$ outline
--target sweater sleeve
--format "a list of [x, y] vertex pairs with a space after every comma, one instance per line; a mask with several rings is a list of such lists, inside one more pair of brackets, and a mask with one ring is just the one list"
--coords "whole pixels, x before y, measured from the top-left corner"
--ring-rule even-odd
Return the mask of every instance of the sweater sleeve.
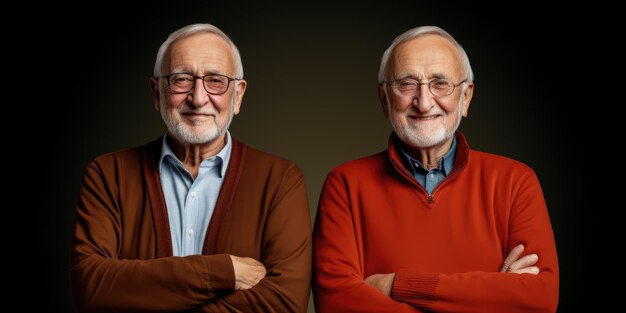
[[213, 299], [196, 309], [195, 312], [306, 312], [310, 292], [311, 278], [311, 256], [312, 252], [311, 233], [311, 220], [308, 208], [307, 193], [302, 173], [293, 163], [285, 173], [275, 195], [266, 195], [273, 199], [263, 232], [263, 250], [261, 262], [265, 265], [267, 272], [266, 277], [253, 287], [246, 290], [235, 291]]
[[354, 226], [353, 213], [349, 204], [347, 188], [344, 180], [331, 172], [326, 179], [321, 193], [314, 231], [314, 273], [313, 290], [316, 312], [422, 312], [419, 308], [393, 300], [376, 289], [365, 283], [362, 249], [359, 249], [359, 243]]
[[393, 284], [391, 295], [393, 299], [410, 304], [418, 308], [441, 312], [555, 312], [558, 301], [558, 264], [556, 250], [551, 226], [542, 191], [535, 174], [529, 170], [529, 174], [520, 179], [512, 191], [512, 204], [509, 217], [508, 245], [505, 257], [512, 248], [521, 243], [525, 245], [524, 256], [535, 252], [539, 257], [537, 264], [540, 270], [539, 275], [492, 272], [441, 273], [427, 273], [412, 269], [399, 269]]
[[127, 311], [140, 312], [171, 311], [188, 310], [214, 297], [217, 291], [234, 289], [234, 273], [230, 257], [226, 254], [206, 256], [170, 257], [148, 260], [131, 260], [119, 258], [123, 230], [121, 226], [123, 216], [118, 199], [117, 188], [114, 183], [106, 178], [97, 162], [92, 162], [87, 168], [81, 188], [76, 212], [70, 272], [74, 299], [79, 312], [123, 312]]

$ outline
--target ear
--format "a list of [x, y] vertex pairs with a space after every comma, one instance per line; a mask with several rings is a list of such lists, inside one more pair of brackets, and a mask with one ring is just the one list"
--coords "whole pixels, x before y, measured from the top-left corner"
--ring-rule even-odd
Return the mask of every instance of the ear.
[[380, 83], [382, 84], [379, 84], [378, 89], [379, 99], [385, 118], [387, 118], [389, 117], [388, 110], [389, 103], [387, 101], [387, 97], [384, 88], [384, 84]]
[[156, 111], [160, 111], [160, 97], [159, 86], [159, 82], [158, 78], [154, 77], [149, 77], [149, 82], [151, 87], [152, 93], [153, 104], [156, 110]]
[[246, 90], [247, 85], [247, 81], [240, 79], [242, 80], [238, 80], [236, 85], [237, 91], [233, 112], [234, 116], [239, 114], [242, 101], [244, 95]]
[[463, 104], [462, 109], [462, 113], [463, 117], [467, 117], [469, 107], [473, 94], [474, 85], [473, 82], [467, 82], [467, 87], [464, 92]]

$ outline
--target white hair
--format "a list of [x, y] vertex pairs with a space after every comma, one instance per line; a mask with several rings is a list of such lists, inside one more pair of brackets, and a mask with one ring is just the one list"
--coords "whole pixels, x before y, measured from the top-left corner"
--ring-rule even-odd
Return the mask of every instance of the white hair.
[[243, 77], [243, 67], [240, 54], [238, 49], [232, 40], [227, 35], [214, 25], [210, 24], [192, 24], [177, 30], [170, 34], [160, 47], [157, 54], [154, 69], [154, 76], [159, 78], [163, 73], [163, 65], [164, 57], [168, 51], [171, 45], [175, 40], [187, 37], [194, 34], [206, 32], [214, 34], [222, 38], [229, 44], [232, 49], [235, 61], [235, 78], [242, 79]]
[[459, 43], [446, 31], [436, 26], [424, 26], [420, 27], [414, 28], [403, 33], [394, 39], [390, 46], [387, 48], [382, 57], [378, 77], [378, 82], [383, 83], [386, 79], [387, 66], [390, 57], [395, 48], [402, 43], [422, 36], [431, 34], [440, 36], [450, 41], [457, 49], [460, 55], [465, 73], [465, 78], [467, 82], [473, 82], [474, 75], [470, 65], [469, 59], [465, 51]]

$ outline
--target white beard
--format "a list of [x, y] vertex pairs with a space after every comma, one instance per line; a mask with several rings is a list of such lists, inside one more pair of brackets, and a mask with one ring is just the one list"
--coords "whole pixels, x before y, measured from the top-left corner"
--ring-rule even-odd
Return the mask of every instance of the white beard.
[[[199, 131], [194, 130], [186, 124], [181, 121], [180, 116], [175, 116], [166, 109], [166, 104], [163, 98], [161, 99], [160, 106], [160, 113], [167, 127], [169, 134], [173, 136], [178, 140], [184, 143], [191, 144], [204, 144], [209, 143], [217, 139], [225, 133], [229, 127], [234, 116], [234, 107], [236, 96], [236, 91], [234, 91], [231, 97], [230, 112], [228, 117], [225, 123], [221, 123], [217, 117], [218, 113], [216, 110], [207, 106], [200, 113], [213, 115], [215, 126], [207, 127], [204, 128]], [[186, 109], [182, 107], [178, 110], [181, 115]]]
[[[393, 114], [391, 105], [388, 105], [388, 113], [393, 129], [402, 141], [412, 146], [419, 148], [427, 148], [439, 145], [452, 137], [460, 125], [462, 117], [463, 94], [461, 94], [458, 105], [458, 111], [456, 125], [450, 129], [446, 129], [446, 122], [449, 116], [444, 114], [443, 110], [439, 106], [436, 111], [432, 113], [437, 114], [441, 114], [443, 117], [442, 125], [429, 132], [426, 126], [418, 124], [410, 124], [406, 122], [405, 116], [401, 116], [399, 117]], [[390, 103], [388, 97], [386, 103]]]

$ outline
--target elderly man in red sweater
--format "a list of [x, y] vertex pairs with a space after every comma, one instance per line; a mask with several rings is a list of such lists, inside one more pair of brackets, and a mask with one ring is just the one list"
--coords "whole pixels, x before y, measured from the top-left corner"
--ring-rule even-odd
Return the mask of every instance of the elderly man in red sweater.
[[457, 130], [462, 116], [466, 116], [473, 92], [473, 75], [466, 52], [448, 33], [437, 27], [428, 26], [412, 29], [397, 37], [383, 55], [379, 73], [379, 96], [385, 116], [390, 119], [394, 131], [390, 137], [388, 150], [341, 165], [330, 172], [322, 189], [314, 232], [314, 295], [317, 312], [555, 312], [558, 301], [558, 261], [550, 222], [540, 185], [534, 172], [522, 163], [496, 155], [471, 150], [464, 136]]

